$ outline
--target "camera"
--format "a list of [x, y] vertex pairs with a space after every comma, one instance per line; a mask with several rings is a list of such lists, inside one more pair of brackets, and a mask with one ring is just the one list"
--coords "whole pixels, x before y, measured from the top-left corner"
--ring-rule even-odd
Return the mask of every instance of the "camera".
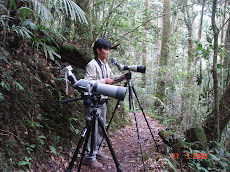
[[68, 79], [71, 83], [73, 88], [74, 88], [80, 91], [92, 93], [97, 93], [114, 98], [120, 100], [124, 100], [126, 93], [126, 88], [124, 87], [111, 85], [98, 83], [91, 82], [87, 80], [81, 79], [78, 82], [75, 76], [72, 72], [72, 68], [71, 66], [67, 66], [61, 70], [61, 73], [67, 76]]
[[120, 65], [118, 61], [114, 58], [111, 59], [112, 64], [117, 65], [119, 70], [128, 70], [136, 72], [145, 73], [146, 70], [145, 65], [136, 65], [130, 66], [124, 65]]

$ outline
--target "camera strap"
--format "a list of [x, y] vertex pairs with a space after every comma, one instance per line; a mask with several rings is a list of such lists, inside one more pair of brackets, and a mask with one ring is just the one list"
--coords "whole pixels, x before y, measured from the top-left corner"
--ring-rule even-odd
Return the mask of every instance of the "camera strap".
[[68, 81], [67, 76], [67, 72], [66, 70], [65, 75], [66, 87], [66, 95], [68, 95]]
[[[95, 60], [98, 64], [101, 69], [102, 74], [102, 78], [103, 78], [107, 77], [105, 76], [102, 68], [102, 65], [99, 59], [98, 58], [98, 57], [93, 58], [95, 59]], [[105, 68], [106, 68], [106, 64], [105, 63]], [[108, 69], [106, 69], [106, 70], [107, 70]]]

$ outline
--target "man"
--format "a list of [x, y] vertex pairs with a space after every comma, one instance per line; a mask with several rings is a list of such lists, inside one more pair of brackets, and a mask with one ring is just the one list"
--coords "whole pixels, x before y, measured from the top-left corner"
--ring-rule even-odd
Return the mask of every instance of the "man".
[[[98, 39], [95, 43], [93, 49], [95, 56], [95, 58], [88, 63], [85, 69], [85, 77], [84, 79], [94, 82], [106, 84], [114, 84], [116, 80], [120, 80], [125, 79], [125, 75], [115, 76], [113, 74], [107, 62], [106, 63], [106, 59], [108, 59], [111, 46], [110, 42], [104, 39]], [[104, 160], [108, 160], [109, 157], [105, 155], [101, 152], [101, 148], [99, 151], [98, 149], [100, 144], [103, 137], [103, 135], [102, 131], [100, 127], [98, 127], [98, 123], [96, 121], [95, 129], [95, 133], [93, 137], [95, 138], [95, 143], [93, 146], [93, 155], [90, 154], [91, 144], [91, 137], [89, 138], [87, 147], [86, 156], [85, 154], [84, 164], [94, 168], [102, 168], [102, 164], [97, 160], [103, 161]], [[105, 127], [106, 119], [107, 107], [108, 97], [103, 95], [101, 95], [101, 99], [102, 99], [100, 106], [97, 111], [102, 118], [103, 120], [103, 124]], [[86, 120], [87, 120], [92, 110], [92, 108], [89, 104], [85, 103], [84, 105], [86, 116]]]

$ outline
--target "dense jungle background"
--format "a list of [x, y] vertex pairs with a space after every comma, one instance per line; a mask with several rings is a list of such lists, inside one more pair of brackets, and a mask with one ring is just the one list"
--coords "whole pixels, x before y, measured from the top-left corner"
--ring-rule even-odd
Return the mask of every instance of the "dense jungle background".
[[[85, 124], [84, 113], [81, 100], [61, 105], [60, 100], [69, 98], [80, 97], [80, 93], [69, 85], [67, 91], [65, 78], [60, 72], [63, 67], [69, 64], [75, 69], [73, 71], [78, 80], [84, 78], [84, 69], [86, 65], [93, 57], [92, 47], [95, 40], [99, 38], [104, 38], [110, 41], [113, 46], [110, 52], [110, 57], [115, 57], [122, 65], [146, 65], [146, 73], [132, 72], [132, 80], [144, 111], [155, 120], [162, 124], [167, 129], [159, 131], [159, 136], [164, 143], [165, 149], [161, 153], [159, 163], [164, 162], [164, 171], [230, 171], [230, 129], [229, 125], [230, 115], [230, 19], [230, 11], [229, 1], [221, 0], [118, 0], [0, 0], [0, 66], [1, 70], [0, 81], [0, 171], [41, 171], [52, 171], [50, 167], [44, 163], [52, 159], [58, 161], [67, 152], [72, 154]], [[125, 101], [120, 103], [119, 109], [114, 117], [110, 130], [114, 131], [131, 124], [129, 113], [129, 101], [127, 95]], [[110, 118], [117, 101], [111, 98], [109, 105], [108, 120]], [[112, 70], [117, 74], [126, 73], [120, 70], [109, 61]], [[185, 154], [195, 154], [203, 156], [195, 159], [187, 159]], [[182, 155], [179, 159], [175, 153]], [[66, 159], [67, 164], [71, 159]], [[141, 110], [137, 107], [137, 112]]]

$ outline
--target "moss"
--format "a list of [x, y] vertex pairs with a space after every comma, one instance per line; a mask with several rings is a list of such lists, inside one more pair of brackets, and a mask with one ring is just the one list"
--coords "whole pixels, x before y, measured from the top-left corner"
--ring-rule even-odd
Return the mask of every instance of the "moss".
[[193, 127], [191, 128], [186, 131], [186, 135], [188, 142], [194, 143], [194, 148], [197, 149], [206, 150], [208, 148], [207, 143], [206, 134], [205, 136], [204, 130], [200, 127]]
[[164, 143], [173, 148], [173, 152], [175, 152], [181, 154], [182, 154], [183, 148], [183, 140], [174, 133], [170, 131], [162, 130], [160, 131], [159, 131], [158, 135], [162, 138]]
[[165, 130], [160, 130], [162, 131], [158, 131], [160, 132], [158, 133], [161, 138], [164, 139], [168, 138], [170, 136], [170, 132]]
[[62, 45], [61, 48], [63, 51], [68, 51], [66, 52], [77, 54], [82, 57], [83, 57], [87, 60], [93, 59], [91, 58], [93, 57], [89, 54], [88, 50], [84, 50], [76, 47], [76, 46], [72, 44], [67, 44], [69, 45]]

